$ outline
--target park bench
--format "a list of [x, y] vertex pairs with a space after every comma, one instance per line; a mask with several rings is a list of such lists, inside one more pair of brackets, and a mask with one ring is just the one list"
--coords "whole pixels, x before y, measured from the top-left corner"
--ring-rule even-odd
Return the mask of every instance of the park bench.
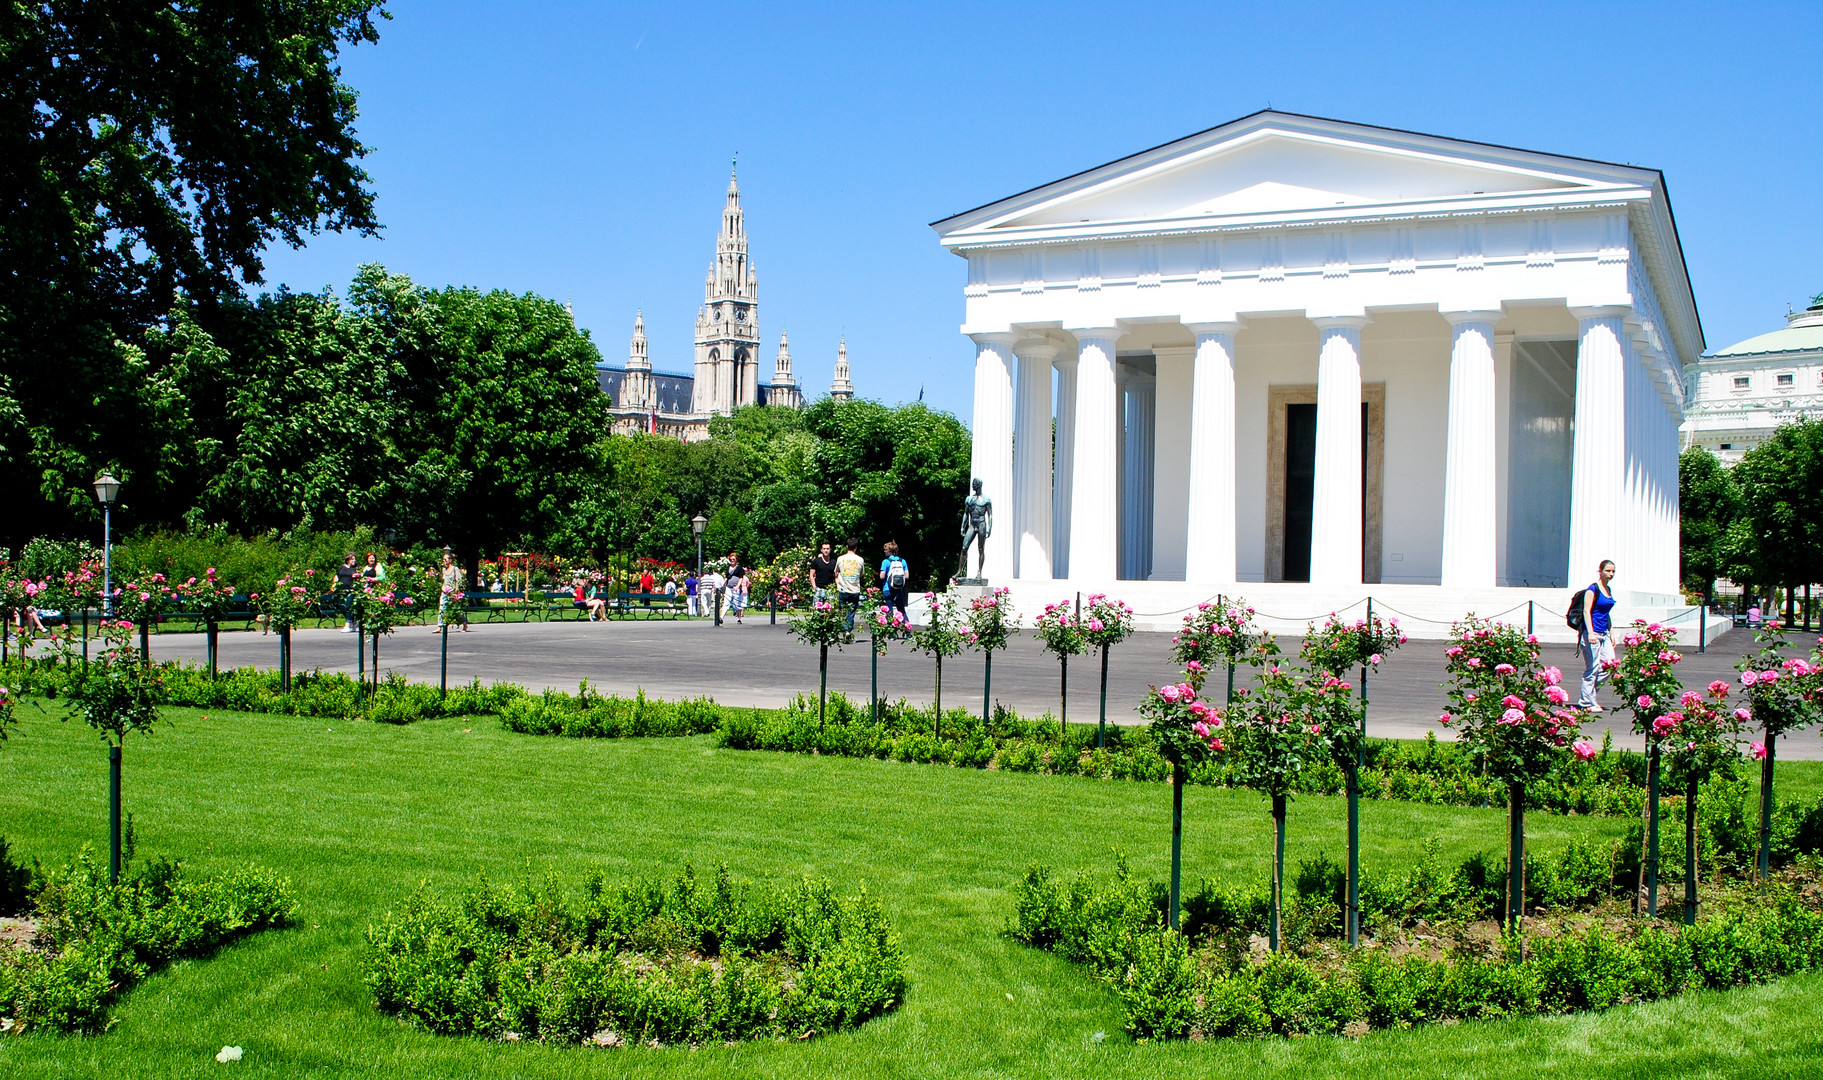
[[684, 612], [686, 598], [681, 594], [667, 594], [660, 592], [620, 592], [607, 602], [610, 613], [623, 617], [638, 616], [650, 618], [677, 618]]

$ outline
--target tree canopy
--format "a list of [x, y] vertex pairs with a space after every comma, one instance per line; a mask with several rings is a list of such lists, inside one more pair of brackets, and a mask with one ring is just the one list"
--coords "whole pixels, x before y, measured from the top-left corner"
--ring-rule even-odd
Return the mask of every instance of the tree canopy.
[[1739, 493], [1741, 516], [1729, 532], [1730, 576], [1741, 581], [1788, 586], [1823, 580], [1823, 423], [1802, 417], [1775, 430], [1770, 437], [1747, 452], [1730, 473]]
[[377, 41], [377, 4], [369, 0], [225, 0], [199, 5], [136, 0], [42, 0], [8, 5], [0, 15], [0, 505], [8, 506], [8, 539], [67, 528], [95, 514], [88, 486], [97, 468], [109, 467], [134, 480], [138, 498], [175, 484], [183, 450], [164, 439], [178, 401], [171, 376], [139, 346], [183, 300], [206, 326], [216, 304], [237, 297], [240, 284], [261, 281], [261, 251], [274, 240], [296, 245], [323, 228], [371, 233], [378, 225], [355, 131], [355, 93], [341, 81], [336, 61], [341, 45]]
[[1681, 558], [1680, 579], [1686, 587], [1708, 598], [1712, 594], [1715, 580], [1730, 574], [1730, 533], [1741, 514], [1740, 494], [1730, 473], [1712, 453], [1700, 446], [1692, 446], [1681, 454], [1679, 464], [1680, 545]]

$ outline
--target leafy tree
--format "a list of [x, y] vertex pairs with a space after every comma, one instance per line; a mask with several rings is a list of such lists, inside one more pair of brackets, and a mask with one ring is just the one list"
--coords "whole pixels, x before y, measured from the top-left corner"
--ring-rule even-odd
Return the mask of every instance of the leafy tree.
[[203, 5], [131, 0], [42, 0], [9, 6], [0, 18], [0, 400], [0, 503], [9, 507], [4, 531], [11, 539], [67, 529], [95, 514], [88, 486], [98, 466], [114, 466], [127, 482], [116, 519], [155, 520], [178, 504], [168, 497], [170, 457], [185, 431], [170, 379], [137, 347], [147, 328], [160, 324], [184, 295], [206, 309], [262, 276], [261, 250], [276, 239], [296, 246], [321, 228], [371, 233], [378, 228], [366, 174], [355, 163], [367, 152], [354, 134], [355, 93], [341, 81], [336, 61], [341, 45], [377, 41], [373, 0], [227, 0]]
[[1741, 517], [1729, 534], [1731, 557], [1730, 577], [1790, 587], [1823, 579], [1823, 423], [1802, 418], [1778, 428], [1771, 437], [1748, 452], [1731, 472], [1740, 495]]
[[746, 515], [734, 506], [724, 506], [712, 516], [704, 530], [704, 541], [706, 556], [711, 557], [725, 556], [730, 552], [738, 552], [742, 554], [744, 565], [762, 561], [753, 554], [754, 530]]
[[810, 481], [820, 488], [819, 513], [813, 515], [813, 527], [826, 536], [852, 532], [870, 549], [895, 538], [912, 569], [914, 582], [939, 582], [959, 557], [960, 543], [957, 521], [968, 480], [970, 441], [968, 432], [953, 416], [932, 411], [920, 403], [892, 407], [864, 400], [840, 402], [825, 397], [805, 410], [806, 427], [818, 438]]
[[768, 484], [755, 490], [750, 518], [756, 535], [756, 545], [770, 555], [794, 546], [807, 545], [822, 538], [813, 536], [812, 521], [819, 494], [815, 485], [803, 480], [784, 480]]
[[1703, 447], [1692, 446], [1680, 455], [1679, 470], [1681, 579], [1686, 587], [1702, 593], [1705, 604], [1712, 598], [1715, 578], [1727, 575], [1729, 530], [1739, 518], [1742, 510], [1740, 494], [1730, 473], [1713, 454]]

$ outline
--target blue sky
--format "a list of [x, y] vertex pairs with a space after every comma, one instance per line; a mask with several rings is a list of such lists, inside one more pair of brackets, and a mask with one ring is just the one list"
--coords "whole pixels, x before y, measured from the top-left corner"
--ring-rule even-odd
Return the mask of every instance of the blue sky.
[[344, 52], [344, 78], [361, 93], [359, 123], [385, 229], [379, 240], [324, 234], [304, 249], [269, 252], [267, 284], [343, 292], [358, 263], [377, 260], [428, 285], [465, 284], [567, 298], [607, 359], [623, 360], [635, 308], [644, 308], [654, 367], [685, 372], [731, 159], [737, 152], [751, 247], [760, 282], [763, 371], [786, 329], [800, 383], [818, 394], [828, 386], [838, 338], [846, 334], [858, 393], [892, 402], [917, 398], [969, 418], [973, 346], [959, 335], [965, 265], [939, 248], [928, 222], [1266, 107], [1664, 169], [1711, 350], [1775, 328], [1823, 282], [1823, 4], [1323, 4], [639, 5], [394, 1], [379, 44]]

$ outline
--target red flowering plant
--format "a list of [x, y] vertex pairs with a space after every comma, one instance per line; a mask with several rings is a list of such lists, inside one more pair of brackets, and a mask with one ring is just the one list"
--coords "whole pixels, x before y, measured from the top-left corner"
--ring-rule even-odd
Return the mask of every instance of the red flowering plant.
[[1676, 647], [1676, 631], [1661, 624], [1638, 620], [1618, 638], [1625, 647], [1618, 657], [1605, 662], [1612, 689], [1631, 709], [1633, 716], [1632, 730], [1650, 740], [1660, 739], [1677, 723], [1668, 716], [1679, 708], [1683, 687], [1674, 670], [1683, 657]]
[[952, 595], [927, 592], [925, 596], [928, 613], [927, 621], [912, 630], [912, 647], [933, 657], [935, 665], [934, 735], [940, 738], [942, 713], [941, 708], [941, 688], [943, 658], [960, 653], [964, 644], [962, 619], [956, 599]]
[[1569, 704], [1559, 668], [1540, 666], [1537, 638], [1507, 624], [1470, 616], [1452, 626], [1446, 651], [1450, 706], [1438, 720], [1459, 732], [1461, 740], [1481, 755], [1489, 775], [1507, 785], [1509, 793], [1509, 875], [1507, 904], [1508, 920], [1516, 920], [1523, 907], [1524, 813], [1526, 784], [1549, 777], [1565, 760], [1569, 749], [1585, 760], [1595, 756], [1594, 746], [1576, 739], [1581, 715]]
[[15, 707], [15, 700], [12, 692], [7, 686], [0, 686], [0, 741], [5, 741], [8, 737], [8, 730], [16, 724]]
[[1396, 619], [1385, 619], [1372, 614], [1350, 623], [1331, 613], [1324, 625], [1307, 633], [1301, 653], [1306, 664], [1338, 676], [1359, 667], [1375, 669], [1384, 661], [1385, 655], [1406, 642], [1406, 635], [1400, 630]]
[[839, 649], [853, 640], [853, 634], [847, 620], [836, 604], [824, 601], [813, 603], [805, 610], [792, 617], [788, 625], [790, 634], [804, 644], [816, 646], [819, 651], [819, 693], [818, 706], [819, 730], [823, 728], [827, 689], [827, 657], [829, 648], [833, 646]]
[[982, 652], [984, 660], [984, 691], [982, 721], [985, 726], [991, 720], [992, 694], [991, 672], [994, 652], [1005, 649], [1011, 638], [1020, 628], [1019, 618], [1012, 602], [1010, 589], [1001, 586], [972, 599], [959, 632], [963, 645]]
[[1702, 692], [1691, 690], [1682, 692], [1676, 706], [1654, 719], [1653, 724], [1661, 742], [1663, 764], [1669, 783], [1684, 790], [1685, 830], [1684, 919], [1692, 925], [1697, 916], [1699, 793], [1700, 785], [1716, 774], [1732, 776], [1741, 759], [1739, 739], [1745, 724], [1740, 714], [1746, 711], [1730, 709], [1730, 684], [1716, 679]]
[[272, 631], [287, 631], [301, 623], [304, 619], [317, 615], [325, 591], [323, 575], [318, 575], [314, 569], [306, 569], [300, 572], [295, 570], [281, 576], [270, 586], [249, 596], [250, 603]]
[[113, 603], [113, 616], [116, 621], [126, 621], [138, 627], [141, 661], [149, 661], [149, 629], [175, 601], [174, 591], [162, 573], [154, 573], [149, 576], [123, 582], [116, 587]]
[[204, 624], [207, 646], [208, 669], [212, 679], [217, 673], [217, 635], [219, 625], [234, 608], [235, 589], [219, 579], [216, 568], [208, 567], [203, 578], [191, 577], [174, 588], [173, 603], [197, 614]]
[[1033, 630], [1043, 649], [1060, 659], [1060, 728], [1067, 728], [1068, 657], [1083, 653], [1088, 645], [1082, 623], [1073, 612], [1072, 606], [1066, 601], [1047, 605], [1035, 622]]
[[1753, 756], [1762, 762], [1759, 869], [1762, 879], [1769, 873], [1774, 770], [1778, 736], [1816, 723], [1823, 700], [1823, 659], [1814, 654], [1811, 658], [1783, 656], [1783, 633], [1769, 625], [1755, 636], [1762, 646], [1758, 653], [1745, 656], [1737, 666], [1746, 703], [1733, 714], [1744, 724], [1757, 724], [1762, 730], [1762, 739], [1751, 744]]
[[1233, 689], [1233, 669], [1237, 663], [1261, 663], [1277, 649], [1260, 650], [1262, 644], [1270, 645], [1271, 636], [1258, 628], [1254, 621], [1255, 610], [1239, 600], [1200, 603], [1184, 620], [1183, 625], [1173, 639], [1173, 657], [1184, 668], [1186, 680], [1200, 691], [1209, 671], [1219, 663], [1228, 666], [1230, 697]]
[[1138, 711], [1147, 719], [1158, 753], [1172, 764], [1173, 834], [1169, 915], [1171, 928], [1177, 928], [1181, 877], [1182, 793], [1189, 769], [1226, 749], [1219, 731], [1225, 723], [1218, 710], [1198, 698], [1198, 688], [1187, 682], [1152, 687]]

